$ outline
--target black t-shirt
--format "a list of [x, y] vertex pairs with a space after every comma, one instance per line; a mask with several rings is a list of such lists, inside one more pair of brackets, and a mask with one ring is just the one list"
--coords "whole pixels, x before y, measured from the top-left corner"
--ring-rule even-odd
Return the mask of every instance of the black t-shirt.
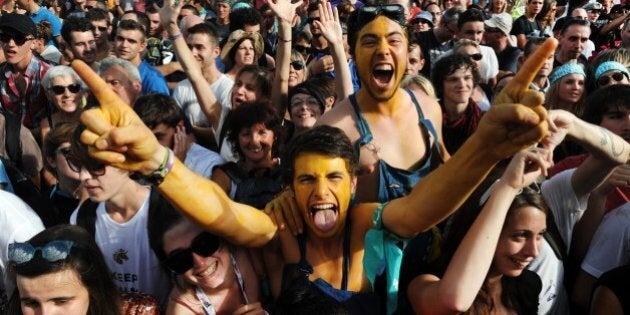
[[524, 14], [514, 21], [512, 29], [510, 33], [512, 35], [518, 36], [523, 34], [527, 37], [537, 37], [542, 36], [542, 27], [538, 21], [529, 21]]
[[517, 65], [518, 59], [522, 52], [519, 48], [511, 46], [507, 46], [504, 50], [499, 53], [497, 53], [497, 57], [499, 65], [499, 70], [506, 71], [510, 71], [516, 73], [517, 69]]
[[[586, 57], [584, 55], [580, 54], [581, 55], [577, 58], [576, 62], [582, 65], [584, 69], [587, 69], [588, 65], [588, 61]], [[554, 62], [553, 67], [554, 69], [563, 65], [565, 63], [562, 63], [555, 58], [554, 57]]]
[[630, 314], [630, 286], [628, 286], [630, 279], [630, 265], [626, 265], [611, 270], [603, 274], [598, 280], [596, 286], [604, 286], [610, 289], [615, 295], [619, 301], [625, 314]]

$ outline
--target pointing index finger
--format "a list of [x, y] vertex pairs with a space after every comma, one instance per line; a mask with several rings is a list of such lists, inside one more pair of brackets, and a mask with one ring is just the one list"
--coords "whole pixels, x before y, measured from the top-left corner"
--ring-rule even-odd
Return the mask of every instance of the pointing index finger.
[[519, 100], [523, 92], [527, 91], [536, 75], [550, 56], [554, 53], [558, 44], [557, 40], [553, 38], [549, 38], [530, 55], [511, 81], [506, 86], [503, 90], [512, 101], [513, 102]]

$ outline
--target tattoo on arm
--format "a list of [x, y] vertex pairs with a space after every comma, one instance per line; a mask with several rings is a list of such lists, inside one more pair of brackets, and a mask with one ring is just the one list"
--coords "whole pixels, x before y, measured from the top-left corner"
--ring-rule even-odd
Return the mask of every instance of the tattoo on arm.
[[600, 127], [600, 130], [602, 137], [600, 140], [600, 144], [601, 146], [605, 146], [610, 142], [612, 156], [616, 157], [620, 156], [624, 151], [624, 147], [623, 143], [617, 152], [616, 150], [616, 146], [613, 139], [611, 133], [610, 135], [610, 131], [604, 128]]

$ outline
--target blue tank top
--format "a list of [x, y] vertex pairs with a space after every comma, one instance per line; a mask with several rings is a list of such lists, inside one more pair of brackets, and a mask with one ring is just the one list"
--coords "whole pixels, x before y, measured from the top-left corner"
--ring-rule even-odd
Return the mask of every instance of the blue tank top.
[[[404, 89], [410, 96], [418, 113], [419, 125], [422, 131], [423, 136], [423, 140], [427, 148], [428, 155], [425, 155], [425, 160], [422, 166], [418, 169], [413, 171], [409, 171], [391, 166], [381, 159], [378, 162], [379, 179], [378, 186], [378, 202], [382, 203], [407, 195], [419, 180], [424, 177], [436, 167], [439, 163], [433, 161], [433, 158], [441, 158], [441, 153], [437, 144], [438, 136], [431, 121], [425, 118], [418, 102], [413, 93], [409, 89]], [[349, 97], [355, 113], [360, 134], [360, 138], [355, 144], [355, 150], [360, 157], [360, 148], [373, 140], [373, 136], [370, 130], [368, 123], [362, 115], [356, 100], [355, 93]], [[429, 134], [435, 139], [433, 145], [431, 145]]]

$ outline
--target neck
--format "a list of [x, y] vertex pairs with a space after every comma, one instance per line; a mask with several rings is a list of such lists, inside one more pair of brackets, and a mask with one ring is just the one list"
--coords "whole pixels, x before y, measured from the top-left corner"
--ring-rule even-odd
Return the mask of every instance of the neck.
[[434, 35], [440, 44], [442, 44], [450, 40], [451, 38], [447, 31], [442, 28], [444, 27], [438, 27], [433, 30]]
[[364, 112], [370, 112], [377, 113], [381, 115], [390, 117], [395, 115], [397, 111], [401, 108], [401, 104], [405, 103], [403, 99], [402, 99], [406, 93], [402, 89], [398, 88], [394, 93], [392, 97], [386, 100], [378, 100], [373, 97], [368, 90], [364, 88], [360, 88], [356, 94], [357, 102], [363, 113]]
[[27, 10], [27, 11], [29, 14], [33, 14], [37, 12], [39, 9], [41, 7], [37, 4], [33, 2], [34, 3], [31, 3]]
[[496, 43], [495, 47], [493, 47], [497, 53], [499, 53], [506, 49], [508, 45], [507, 44], [507, 39], [503, 40], [500, 40]]
[[21, 61], [19, 63], [11, 65], [14, 72], [20, 74], [24, 74], [24, 73], [26, 70], [27, 69], [32, 57], [32, 54], [27, 57], [26, 57]]
[[459, 103], [450, 101], [445, 99], [444, 102], [444, 107], [448, 117], [448, 121], [454, 121], [458, 119], [465, 113], [467, 108], [469, 104], [468, 102]]
[[526, 18], [531, 21], [534, 21], [536, 17], [537, 14], [526, 12]]
[[230, 23], [229, 19], [229, 15], [228, 17], [222, 18], [218, 18], [217, 21], [218, 23], [216, 24], [222, 25], [226, 25]]
[[140, 56], [140, 54], [137, 55], [137, 56], [129, 60], [133, 65], [137, 67], [141, 64], [142, 60]]
[[544, 88], [548, 80], [548, 78], [547, 76], [543, 76], [537, 75], [532, 82], [534, 84], [540, 89]]
[[330, 237], [323, 238], [319, 237], [312, 233], [307, 229], [307, 240], [308, 252], [316, 252], [318, 256], [333, 257], [338, 257], [339, 255], [343, 255], [343, 241], [344, 229], [342, 229], [336, 234]]
[[105, 202], [106, 211], [116, 222], [127, 222], [136, 214], [151, 191], [149, 188], [141, 185], [130, 179], [120, 188], [119, 193]]
[[248, 171], [250, 171], [259, 168], [257, 169], [268, 168], [273, 168], [276, 164], [276, 159], [273, 158], [270, 153], [268, 157], [262, 160], [258, 161], [254, 161], [247, 159], [246, 159], [241, 162], [244, 169]]
[[318, 36], [314, 36], [312, 43], [313, 47], [319, 50], [326, 49], [328, 46], [328, 41], [321, 35], [316, 35]]
[[571, 58], [561, 51], [555, 56], [555, 57], [557, 61], [558, 61], [563, 64], [564, 64], [575, 58]]
[[212, 84], [223, 74], [217, 69], [216, 64], [212, 63], [212, 64], [206, 67], [202, 68], [202, 74], [208, 83]]

